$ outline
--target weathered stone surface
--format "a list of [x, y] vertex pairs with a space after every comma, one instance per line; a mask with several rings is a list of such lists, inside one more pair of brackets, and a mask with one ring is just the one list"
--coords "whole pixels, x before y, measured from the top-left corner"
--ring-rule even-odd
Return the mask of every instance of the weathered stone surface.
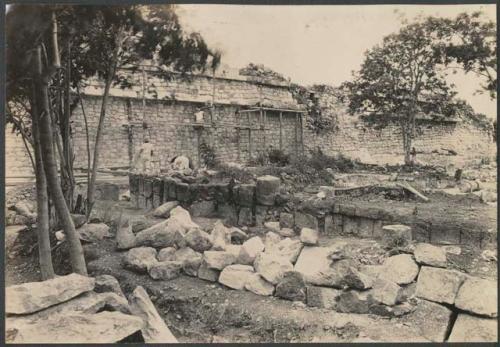
[[268, 249], [266, 247], [266, 253], [274, 254], [285, 258], [289, 260], [294, 265], [304, 245], [298, 240], [294, 240], [289, 238], [285, 238], [280, 241], [273, 247]]
[[383, 265], [375, 265], [367, 264], [365, 265], [361, 265], [359, 270], [366, 275], [374, 279], [378, 278], [379, 275], [382, 270], [383, 272]]
[[176, 343], [178, 342], [167, 326], [164, 321], [158, 313], [154, 305], [151, 301], [147, 293], [142, 286], [137, 286], [130, 297], [130, 306], [132, 313], [136, 316], [141, 318], [144, 323], [141, 329], [142, 334], [145, 343], [160, 343], [164, 344], [171, 343]]
[[243, 243], [237, 261], [239, 264], [250, 265], [255, 261], [256, 256], [260, 253], [264, 251], [265, 246], [260, 237], [256, 236], [248, 240]]
[[120, 250], [127, 250], [131, 248], [136, 247], [137, 244], [135, 235], [132, 230], [132, 226], [129, 225], [129, 226], [118, 228], [115, 239], [116, 241], [117, 249]]
[[268, 206], [264, 206], [258, 205], [256, 206], [255, 207], [255, 221], [256, 225], [261, 226], [266, 221], [269, 208]]
[[256, 186], [253, 184], [242, 184], [235, 187], [236, 196], [236, 200], [239, 205], [241, 206], [252, 207], [254, 203], [255, 199], [255, 194]]
[[158, 262], [156, 257], [157, 253], [155, 249], [151, 247], [137, 247], [129, 250], [123, 259], [123, 266], [127, 269], [140, 273], [145, 273], [150, 265], [154, 264]]
[[264, 243], [266, 252], [268, 250], [269, 250], [279, 243], [282, 239], [281, 236], [274, 232], [270, 231], [266, 233], [266, 234]]
[[211, 233], [212, 250], [220, 251], [225, 250], [226, 246], [231, 243], [231, 239], [230, 230], [224, 226], [224, 225], [220, 220], [215, 223]]
[[452, 311], [448, 308], [442, 305], [426, 300], [419, 300], [419, 301], [415, 309], [407, 318], [409, 322], [419, 330], [420, 334], [428, 340], [434, 342], [442, 342], [445, 340], [452, 315]]
[[294, 217], [295, 222], [295, 226], [300, 229], [305, 228], [309, 228], [313, 229], [318, 230], [318, 221], [316, 217], [316, 216], [310, 214], [299, 212], [295, 212]]
[[191, 214], [194, 217], [208, 217], [212, 216], [215, 212], [216, 208], [215, 201], [211, 200], [201, 200], [203, 201], [198, 201], [192, 204], [190, 208]]
[[275, 289], [274, 285], [265, 280], [259, 273], [254, 273], [249, 276], [247, 281], [245, 285], [245, 289], [254, 293], [258, 295], [269, 296], [273, 295]]
[[479, 279], [481, 278], [468, 277], [461, 286], [455, 299], [455, 306], [460, 309], [476, 314], [492, 317], [498, 317], [498, 309], [497, 282], [491, 280]]
[[157, 257], [158, 261], [162, 262], [165, 261], [173, 260], [175, 251], [176, 253], [176, 248], [172, 247], [164, 247], [166, 248], [162, 248], [158, 253]]
[[420, 271], [417, 283], [416, 296], [428, 300], [441, 303], [454, 304], [456, 296], [460, 287], [465, 279], [466, 275], [454, 270], [445, 270], [445, 269], [423, 266]]
[[339, 312], [348, 313], [358, 313], [360, 314], [369, 313], [371, 307], [374, 303], [371, 293], [371, 291], [362, 291], [350, 290], [348, 291], [344, 291], [337, 297], [337, 301], [335, 309]]
[[203, 259], [207, 266], [212, 269], [221, 270], [228, 266], [232, 264], [236, 261], [236, 257], [232, 253], [225, 251], [205, 251], [203, 254]]
[[412, 240], [412, 236], [411, 227], [403, 225], [387, 225], [382, 227], [381, 243], [389, 247], [400, 246], [404, 246], [408, 244]]
[[264, 225], [264, 227], [271, 231], [280, 233], [279, 232], [280, 230], [280, 223], [278, 222], [265, 222]]
[[[363, 290], [371, 288], [373, 284], [373, 279], [370, 277], [359, 271], [353, 266], [350, 266], [344, 269], [344, 267], [339, 267], [343, 272], [343, 279], [341, 280], [341, 284], [343, 288], [349, 288]], [[335, 264], [334, 267], [338, 267]]]
[[199, 228], [193, 228], [186, 234], [184, 239], [189, 247], [198, 252], [204, 252], [212, 247], [212, 239], [210, 235], [204, 231]]
[[94, 292], [99, 293], [112, 292], [123, 297], [125, 297], [124, 293], [123, 292], [117, 279], [114, 277], [110, 275], [100, 275], [95, 277], [95, 283]]
[[345, 276], [353, 265], [351, 261], [346, 259], [342, 260], [334, 261], [328, 258], [333, 250], [332, 248], [324, 247], [304, 247], [301, 252], [295, 265], [295, 270], [303, 274], [304, 278], [307, 283], [316, 285], [341, 288], [344, 286], [343, 281]]
[[158, 280], [170, 280], [175, 278], [179, 276], [182, 268], [183, 263], [180, 261], [164, 261], [162, 262], [157, 262], [149, 266], [148, 267], [148, 272], [151, 278]]
[[85, 224], [76, 230], [79, 234], [81, 239], [88, 242], [95, 242], [105, 239], [103, 238], [108, 238], [112, 237], [109, 231], [110, 227], [103, 223], [93, 223], [89, 224]]
[[251, 275], [254, 274], [254, 270], [252, 266], [236, 264], [237, 265], [230, 265], [224, 268], [220, 274], [218, 281], [228, 287], [235, 289], [241, 290], [245, 288], [245, 284], [248, 282]]
[[282, 257], [266, 253], [259, 253], [255, 260], [254, 265], [255, 271], [259, 273], [262, 277], [273, 284], [277, 284], [283, 276], [285, 272], [293, 270], [293, 266], [291, 262], [286, 259]]
[[198, 269], [198, 275], [197, 273], [198, 278], [209, 281], [213, 282], [217, 281], [220, 274], [220, 270], [217, 270], [209, 268], [205, 261], [203, 261]]
[[294, 271], [289, 271], [284, 273], [282, 278], [276, 286], [275, 296], [288, 300], [306, 302], [306, 287], [305, 282], [301, 273]]
[[253, 225], [253, 213], [251, 208], [247, 207], [241, 207], [238, 216], [238, 225], [241, 226], [248, 226]]
[[283, 237], [291, 237], [295, 236], [295, 231], [293, 229], [289, 228], [283, 228], [278, 231], [278, 234]]
[[135, 216], [130, 218], [129, 221], [129, 225], [131, 225], [132, 229], [132, 231], [134, 234], [151, 227], [157, 224], [158, 222], [157, 220], [153, 219], [149, 219], [144, 216], [140, 215], [142, 216]]
[[382, 278], [378, 278], [373, 282], [373, 286], [372, 295], [374, 300], [383, 304], [390, 306], [392, 306], [396, 304], [401, 295], [401, 287], [397, 284], [391, 281], [386, 280]]
[[33, 321], [11, 319], [6, 321], [6, 341], [10, 343], [17, 343], [48, 344], [56, 343], [67, 344], [69, 340], [72, 343], [99, 343], [101, 344], [118, 342], [140, 330], [144, 323], [141, 318], [119, 312], [108, 312], [104, 311], [96, 314], [80, 314], [76, 313], [65, 315], [55, 315], [49, 318], [32, 322]]
[[288, 228], [293, 229], [294, 225], [294, 215], [290, 213], [282, 212], [280, 215], [280, 227], [283, 228]]
[[226, 251], [234, 255], [236, 259], [238, 258], [241, 250], [242, 245], [235, 245], [229, 244], [228, 246], [227, 244], [225, 251]]
[[280, 178], [268, 175], [257, 177], [256, 188], [256, 199], [257, 203], [261, 205], [270, 206], [274, 205], [275, 198], [279, 190], [280, 184]]
[[330, 309], [335, 309], [338, 296], [343, 292], [340, 290], [326, 287], [312, 286], [307, 286], [307, 306], [314, 307]]
[[181, 247], [185, 244], [184, 235], [184, 227], [176, 220], [171, 218], [143, 230], [136, 234], [136, 244], [139, 246], [146, 246], [158, 248], [171, 247]]
[[95, 283], [95, 279], [73, 273], [69, 275], [57, 277], [56, 278], [40, 282], [32, 282], [6, 287], [5, 292], [5, 314], [24, 314], [36, 312], [71, 299], [82, 293], [93, 290]]
[[437, 267], [446, 267], [447, 262], [446, 253], [442, 248], [425, 243], [420, 243], [415, 246], [414, 254], [416, 262], [423, 265], [427, 265]]
[[170, 213], [173, 209], [179, 205], [179, 201], [168, 201], [155, 209], [151, 212], [152, 216], [159, 218], [168, 218], [170, 217]]
[[498, 319], [493, 319], [483, 318], [472, 316], [465, 314], [459, 314], [452, 329], [451, 333], [447, 341], [450, 342], [498, 342]]
[[306, 245], [309, 246], [313, 246], [318, 244], [319, 234], [317, 230], [308, 228], [302, 228], [300, 234], [300, 241]]
[[400, 254], [388, 258], [384, 261], [383, 268], [379, 276], [390, 281], [394, 282], [398, 284], [407, 284], [412, 282], [417, 276], [419, 272], [419, 268], [413, 259], [411, 255], [407, 254]]

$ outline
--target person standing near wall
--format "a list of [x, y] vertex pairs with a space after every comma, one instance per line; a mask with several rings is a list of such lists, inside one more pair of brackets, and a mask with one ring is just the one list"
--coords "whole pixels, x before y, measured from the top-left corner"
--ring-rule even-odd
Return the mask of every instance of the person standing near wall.
[[153, 156], [153, 145], [149, 141], [149, 137], [145, 136], [144, 141], [139, 150], [134, 161], [132, 170], [137, 173], [148, 173], [151, 169], [151, 164]]

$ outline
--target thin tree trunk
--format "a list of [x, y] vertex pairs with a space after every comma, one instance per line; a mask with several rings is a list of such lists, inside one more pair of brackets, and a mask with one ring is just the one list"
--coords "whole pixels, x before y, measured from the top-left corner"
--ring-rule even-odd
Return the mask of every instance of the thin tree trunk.
[[[70, 259], [73, 271], [83, 275], [87, 275], [87, 271], [83, 251], [80, 240], [72, 219], [61, 188], [53, 146], [52, 135], [52, 128], [49, 105], [48, 86], [50, 76], [46, 76], [44, 72], [37, 77], [38, 104], [39, 116], [38, 120], [41, 148], [43, 155], [43, 166], [46, 174], [47, 182], [55, 208], [67, 238], [70, 248]], [[52, 41], [52, 47], [54, 50], [52, 66], [47, 68], [49, 72], [55, 70], [54, 67], [58, 67], [57, 36], [57, 23], [54, 13], [52, 19], [53, 34]], [[38, 46], [35, 64], [37, 73], [42, 72], [41, 49]]]
[[81, 106], [82, 114], [84, 119], [85, 129], [86, 138], [87, 160], [87, 189], [90, 185], [91, 163], [91, 155], [90, 144], [89, 133], [88, 122], [85, 110], [79, 88], [78, 83], [76, 87], [76, 88], [80, 105]]
[[39, 137], [38, 122], [38, 114], [36, 104], [36, 94], [35, 87], [33, 84], [32, 109], [32, 125], [33, 143], [36, 165], [34, 169], [36, 177], [37, 216], [37, 233], [39, 260], [41, 275], [43, 280], [54, 278], [55, 274], [52, 262], [49, 232], [49, 211], [48, 200], [47, 183], [45, 173], [43, 166], [43, 160]]

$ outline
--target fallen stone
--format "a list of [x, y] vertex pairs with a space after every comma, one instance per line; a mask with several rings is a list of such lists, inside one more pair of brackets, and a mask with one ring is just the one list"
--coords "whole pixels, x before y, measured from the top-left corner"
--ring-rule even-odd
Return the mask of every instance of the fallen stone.
[[280, 233], [279, 232], [280, 230], [280, 223], [278, 222], [265, 222], [264, 225], [264, 227], [271, 231]]
[[243, 243], [241, 247], [239, 255], [237, 261], [239, 264], [248, 265], [252, 265], [255, 260], [256, 256], [260, 253], [264, 251], [265, 246], [260, 237], [256, 236], [248, 240]]
[[114, 277], [110, 275], [100, 275], [95, 277], [95, 284], [94, 291], [97, 293], [102, 293], [111, 292], [123, 297], [125, 297], [124, 293], [123, 292], [117, 279]]
[[155, 209], [151, 212], [152, 216], [159, 218], [168, 218], [170, 217], [170, 213], [173, 209], [179, 205], [179, 201], [168, 201]]
[[203, 252], [209, 250], [212, 246], [212, 241], [210, 235], [199, 228], [193, 228], [186, 234], [184, 239], [189, 247], [198, 252]]
[[336, 305], [337, 299], [342, 292], [341, 290], [326, 287], [312, 286], [308, 286], [306, 291], [307, 295], [307, 305], [311, 307], [315, 307], [329, 309], [335, 309]]
[[128, 249], [136, 247], [137, 244], [135, 235], [132, 230], [132, 228], [129, 224], [129, 226], [118, 228], [115, 239], [117, 247], [115, 247], [119, 250], [128, 250]]
[[280, 186], [280, 178], [268, 175], [257, 177], [256, 188], [256, 200], [258, 204], [266, 206], [274, 206], [275, 198], [279, 190]]
[[293, 264], [295, 264], [304, 245], [299, 240], [295, 240], [288, 238], [284, 238], [273, 247], [269, 249], [266, 248], [266, 253], [269, 253], [286, 258]]
[[197, 274], [198, 278], [208, 281], [215, 282], [217, 281], [220, 274], [220, 270], [217, 270], [209, 268], [206, 262], [202, 260], [202, 262], [199, 268], [198, 267], [198, 272]]
[[343, 291], [337, 298], [336, 311], [344, 313], [353, 313], [364, 314], [370, 312], [370, 308], [374, 303], [372, 296], [371, 291], [363, 291], [349, 290], [347, 291]]
[[129, 297], [131, 312], [136, 316], [141, 318], [144, 323], [141, 329], [142, 334], [145, 343], [160, 343], [164, 344], [171, 343], [176, 343], [178, 342], [167, 326], [164, 321], [158, 313], [154, 305], [151, 301], [147, 293], [142, 286], [138, 286]]
[[306, 302], [306, 286], [302, 274], [298, 272], [294, 271], [289, 271], [284, 273], [282, 279], [277, 283], [276, 287], [275, 296], [288, 300]]
[[419, 272], [419, 268], [413, 259], [411, 255], [407, 254], [400, 254], [388, 258], [384, 261], [383, 268], [379, 276], [380, 277], [398, 284], [407, 284], [413, 282], [417, 276]]
[[170, 211], [170, 216], [169, 220], [173, 220], [177, 221], [179, 226], [181, 227], [183, 232], [188, 232], [190, 229], [195, 228], [200, 228], [197, 224], [193, 222], [189, 213], [189, 212], [180, 206], [176, 207]]
[[259, 273], [262, 277], [268, 281], [273, 284], [277, 284], [282, 278], [285, 272], [293, 270], [293, 266], [290, 261], [282, 257], [266, 253], [259, 253], [255, 260], [254, 265], [255, 271]]
[[66, 344], [70, 341], [72, 343], [97, 343], [102, 344], [119, 342], [127, 337], [132, 335], [142, 328], [143, 322], [141, 318], [119, 312], [109, 312], [106, 311], [95, 314], [80, 314], [76, 313], [65, 315], [58, 315], [42, 320], [31, 322], [24, 320], [17, 320], [13, 322], [6, 321], [6, 342], [13, 343], [51, 344], [55, 343]]
[[280, 227], [283, 228], [288, 228], [293, 229], [294, 225], [294, 218], [293, 214], [284, 212], [283, 211], [280, 215]]
[[182, 264], [182, 269], [187, 275], [191, 276], [196, 277], [199, 266], [200, 267], [202, 260], [202, 254], [195, 251], [188, 247], [186, 247], [176, 251], [172, 258], [173, 261], [180, 261]]
[[178, 261], [183, 262], [197, 258], [201, 258], [202, 257], [201, 253], [196, 252], [192, 249], [188, 247], [185, 247], [175, 251], [172, 258], [173, 261]]
[[307, 228], [302, 228], [301, 230], [300, 237], [300, 241], [306, 245], [311, 246], [317, 245], [318, 243], [319, 235], [318, 231], [313, 229]]
[[362, 264], [360, 267], [359, 271], [368, 276], [374, 279], [378, 278], [381, 271], [383, 271], [383, 265], [376, 265], [366, 264]]
[[446, 253], [443, 249], [440, 248], [427, 243], [420, 243], [416, 245], [414, 252], [415, 259], [417, 263], [437, 267], [446, 267], [447, 262]]
[[171, 218], [143, 230], [136, 234], [136, 244], [140, 246], [146, 246], [158, 248], [171, 247], [181, 247], [185, 245], [186, 241], [184, 237], [184, 227], [176, 220]]
[[203, 255], [203, 259], [209, 268], [219, 270], [221, 270], [230, 265], [234, 263], [236, 260], [235, 256], [231, 253], [226, 251], [205, 251]]
[[493, 319], [483, 318], [472, 316], [465, 314], [459, 314], [454, 324], [450, 335], [447, 342], [498, 342], [498, 319]]
[[371, 305], [369, 309], [369, 313], [385, 317], [391, 318], [400, 317], [409, 314], [415, 310], [415, 306], [409, 303], [403, 303], [391, 306], [379, 303], [375, 303]]
[[442, 305], [426, 300], [419, 300], [414, 311], [408, 316], [408, 321], [419, 330], [420, 334], [428, 340], [434, 342], [443, 342], [445, 340], [452, 315], [452, 311], [448, 308]]
[[260, 274], [256, 273], [252, 273], [248, 278], [245, 285], [245, 289], [254, 293], [258, 295], [269, 296], [273, 295], [275, 289], [274, 285], [265, 280]]
[[342, 288], [349, 288], [363, 290], [371, 288], [373, 284], [373, 279], [359, 271], [353, 266], [349, 266], [345, 271], [344, 276], [341, 282]]
[[89, 224], [85, 224], [76, 230], [80, 234], [80, 239], [89, 242], [95, 242], [100, 241], [106, 238], [111, 238], [112, 236], [109, 231], [110, 227], [103, 223], [93, 223]]
[[265, 250], [269, 250], [275, 246], [282, 240], [281, 236], [274, 232], [270, 231], [266, 233], [266, 234], [264, 242]]
[[242, 247], [242, 245], [235, 245], [229, 244], [231, 245], [227, 245], [225, 251], [226, 251], [234, 255], [236, 259], [238, 258]]
[[163, 262], [163, 261], [174, 260], [174, 255], [176, 251], [176, 248], [172, 247], [164, 247], [166, 248], [162, 248], [158, 253], [157, 257], [158, 261]]
[[140, 215], [142, 216], [135, 216], [130, 218], [129, 221], [129, 225], [131, 225], [132, 229], [132, 230], [134, 234], [158, 224], [158, 221], [153, 219], [149, 219], [144, 216]]
[[401, 294], [401, 287], [395, 283], [381, 278], [379, 278], [374, 281], [373, 286], [372, 295], [374, 300], [385, 305], [392, 306], [396, 305], [396, 304], [400, 298]]
[[157, 253], [155, 249], [151, 247], [137, 247], [129, 250], [123, 259], [123, 265], [126, 269], [140, 273], [144, 273], [147, 272], [149, 266], [158, 262], [157, 259]]
[[162, 262], [157, 262], [149, 266], [148, 267], [148, 272], [151, 278], [158, 280], [170, 280], [176, 278], [180, 275], [182, 268], [183, 263], [179, 261], [164, 261]]
[[240, 229], [235, 227], [231, 227], [230, 230], [230, 236], [231, 242], [237, 244], [241, 245], [244, 241], [248, 239], [248, 235], [243, 231]]
[[440, 303], [454, 304], [456, 296], [460, 287], [466, 278], [466, 275], [454, 270], [445, 270], [445, 269], [423, 266], [420, 271], [417, 283], [416, 296], [424, 299]]
[[461, 286], [455, 299], [455, 306], [460, 309], [479, 315], [491, 317], [498, 317], [498, 311], [497, 282], [491, 280], [487, 280], [479, 278], [468, 277]]
[[283, 228], [278, 231], [278, 234], [283, 237], [291, 237], [295, 236], [295, 231], [293, 229], [289, 228]]
[[71, 299], [82, 293], [90, 291], [94, 288], [95, 283], [95, 279], [73, 273], [71, 274], [40, 282], [32, 282], [6, 287], [5, 292], [5, 314], [24, 314], [36, 312]]
[[211, 234], [212, 250], [218, 251], [222, 251], [225, 250], [226, 246], [231, 243], [231, 239], [230, 230], [224, 226], [224, 225], [220, 220], [218, 221], [217, 221], [212, 230]]
[[252, 266], [236, 264], [237, 265], [230, 265], [224, 268], [220, 274], [218, 281], [226, 286], [230, 288], [239, 290], [243, 290], [251, 275], [254, 274], [254, 270]]
[[407, 245], [412, 239], [412, 232], [411, 227], [404, 225], [387, 225], [382, 227], [381, 242], [384, 246], [389, 247], [403, 247]]

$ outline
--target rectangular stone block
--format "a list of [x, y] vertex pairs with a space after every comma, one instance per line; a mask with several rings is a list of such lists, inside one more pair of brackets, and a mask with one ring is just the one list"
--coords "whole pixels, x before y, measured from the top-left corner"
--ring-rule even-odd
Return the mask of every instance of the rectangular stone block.
[[163, 182], [159, 179], [157, 178], [153, 180], [153, 205], [155, 208], [159, 206], [163, 203]]
[[252, 209], [248, 207], [242, 207], [239, 212], [238, 219], [238, 225], [241, 226], [251, 226], [255, 223], [253, 223], [253, 218]]
[[295, 224], [296, 228], [299, 229], [306, 228], [310, 228], [315, 230], [319, 230], [318, 220], [316, 216], [309, 214], [301, 212], [295, 212], [294, 216]]
[[306, 300], [307, 306], [314, 307], [330, 309], [335, 309], [336, 305], [336, 301], [342, 291], [336, 289], [324, 287], [314, 286], [307, 286], [306, 291], [307, 298]]
[[378, 239], [382, 237], [382, 234], [384, 222], [381, 220], [374, 220], [373, 229], [373, 237]]
[[368, 218], [359, 217], [357, 218], [358, 224], [359, 236], [363, 238], [373, 238], [374, 222], [373, 220]]
[[235, 192], [235, 199], [238, 205], [247, 207], [251, 207], [254, 205], [255, 199], [255, 185], [251, 184], [242, 184], [235, 187], [234, 186], [233, 192]]
[[175, 186], [176, 192], [177, 200], [181, 202], [189, 202], [190, 198], [189, 184], [181, 182], [176, 182]]
[[215, 201], [201, 200], [202, 201], [197, 201], [195, 202], [191, 205], [189, 210], [192, 217], [209, 217], [213, 215], [215, 213], [216, 209]]
[[153, 180], [150, 178], [144, 178], [144, 189], [143, 193], [144, 197], [148, 198], [152, 197], [153, 189]]
[[294, 220], [294, 215], [291, 213], [283, 212], [281, 213], [280, 214], [280, 218], [279, 220], [281, 229], [282, 228], [294, 228], [295, 223]]
[[359, 232], [357, 219], [358, 218], [345, 215], [343, 215], [343, 226], [342, 235], [351, 236], [359, 236]]
[[356, 206], [354, 205], [349, 205], [343, 204], [341, 205], [340, 206], [340, 213], [344, 215], [351, 216], [356, 216]]
[[267, 214], [269, 208], [267, 206], [257, 205], [256, 204], [255, 211], [255, 224], [259, 226], [263, 225], [265, 221]]
[[[460, 244], [460, 230], [454, 229], [438, 229], [440, 230], [432, 229], [430, 235], [430, 242], [434, 244], [442, 244], [446, 245], [453, 244]], [[477, 245], [479, 248], [480, 242], [481, 237], [479, 233], [477, 240]]]
[[223, 219], [225, 223], [233, 225], [236, 225], [238, 221], [238, 217], [237, 212], [235, 206], [227, 203], [218, 203], [217, 206], [216, 213], [219, 217]]
[[142, 209], [146, 209], [146, 198], [142, 195], [138, 195], [138, 208]]

